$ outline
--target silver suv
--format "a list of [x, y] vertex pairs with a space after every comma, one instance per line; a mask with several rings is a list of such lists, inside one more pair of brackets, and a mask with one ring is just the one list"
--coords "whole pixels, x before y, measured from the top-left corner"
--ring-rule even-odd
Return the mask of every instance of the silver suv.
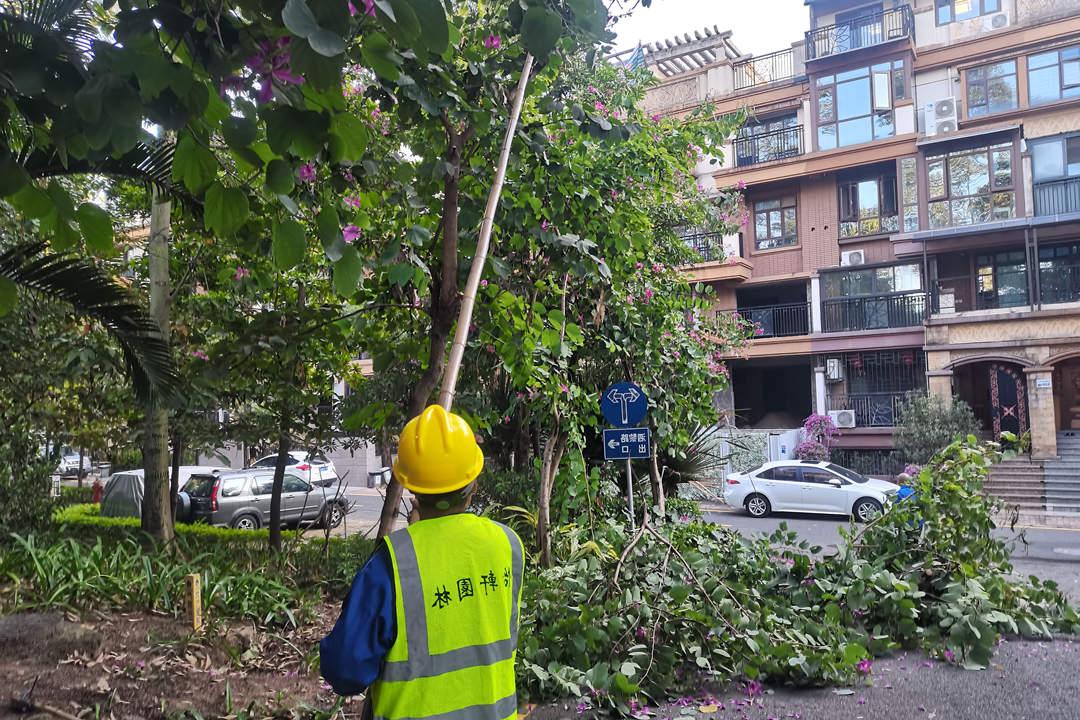
[[[271, 498], [274, 472], [259, 468], [211, 474], [193, 474], [178, 496], [177, 519], [242, 529], [256, 529], [269, 525]], [[281, 502], [281, 521], [283, 525], [305, 526], [317, 523], [325, 527], [336, 528], [343, 520], [351, 506], [340, 484], [316, 487], [287, 470], [283, 479]]]

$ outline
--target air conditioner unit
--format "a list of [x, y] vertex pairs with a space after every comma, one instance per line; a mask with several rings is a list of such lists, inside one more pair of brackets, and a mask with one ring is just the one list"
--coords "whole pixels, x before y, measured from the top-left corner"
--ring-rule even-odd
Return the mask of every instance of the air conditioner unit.
[[826, 380], [832, 382], [839, 382], [844, 380], [844, 365], [841, 358], [826, 358]]
[[1007, 28], [1010, 24], [1010, 15], [1006, 12], [1002, 12], [983, 17], [983, 29], [989, 31]]
[[854, 411], [850, 410], [834, 410], [829, 412], [829, 415], [836, 427], [841, 428], [853, 428], [857, 425]]
[[926, 135], [930, 136], [953, 132], [958, 128], [958, 114], [957, 101], [955, 97], [948, 97], [926, 105], [924, 109], [924, 120]]
[[849, 251], [841, 252], [841, 266], [845, 267], [862, 265], [866, 263], [865, 256], [865, 252], [862, 250], [853, 250]]

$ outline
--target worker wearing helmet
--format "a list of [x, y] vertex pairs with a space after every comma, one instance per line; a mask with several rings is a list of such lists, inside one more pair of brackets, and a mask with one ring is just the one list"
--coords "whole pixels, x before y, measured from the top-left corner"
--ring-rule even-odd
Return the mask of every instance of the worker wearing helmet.
[[514, 666], [523, 568], [523, 546], [517, 535], [507, 527], [467, 512], [483, 465], [483, 455], [467, 422], [439, 406], [430, 406], [406, 425], [399, 439], [399, 454], [394, 466], [395, 478], [416, 495], [421, 520], [390, 535], [356, 576], [333, 631], [321, 642], [321, 673], [338, 694], [355, 695], [369, 688], [367, 712], [378, 720], [453, 718], [457, 720], [503, 720], [517, 716]]

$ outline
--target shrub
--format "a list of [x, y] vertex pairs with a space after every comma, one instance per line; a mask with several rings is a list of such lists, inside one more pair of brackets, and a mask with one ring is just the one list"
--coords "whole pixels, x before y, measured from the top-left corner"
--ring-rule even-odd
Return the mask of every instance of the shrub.
[[0, 536], [15, 532], [26, 532], [42, 529], [49, 524], [53, 503], [50, 497], [50, 478], [53, 467], [52, 463], [41, 455], [33, 433], [28, 428], [17, 425], [4, 428], [0, 434]]
[[803, 428], [806, 438], [824, 444], [838, 433], [838, 429], [829, 415], [811, 414], [804, 421]]
[[979, 425], [970, 407], [960, 399], [954, 398], [949, 407], [941, 397], [920, 395], [909, 398], [901, 410], [900, 421], [895, 434], [895, 444], [903, 462], [925, 466], [935, 454], [957, 439], [976, 434], [979, 430]]
[[829, 459], [829, 451], [827, 447], [820, 442], [813, 440], [804, 440], [795, 447], [793, 453], [796, 459], [818, 462], [824, 461]]
[[93, 489], [92, 485], [85, 485], [81, 487], [76, 487], [62, 486], [60, 490], [61, 494], [56, 503], [61, 507], [65, 507], [77, 504], [91, 504], [93, 497]]

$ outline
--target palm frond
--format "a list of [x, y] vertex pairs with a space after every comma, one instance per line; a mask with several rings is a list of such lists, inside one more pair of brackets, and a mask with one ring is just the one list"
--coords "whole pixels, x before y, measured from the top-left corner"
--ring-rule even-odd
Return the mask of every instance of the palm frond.
[[90, 56], [93, 42], [99, 37], [93, 23], [93, 14], [85, 0], [4, 0], [0, 5], [0, 34], [7, 42], [29, 47], [35, 35], [48, 35], [60, 44], [60, 57], [75, 66], [81, 67]]
[[173, 396], [179, 388], [179, 378], [168, 343], [155, 323], [125, 288], [117, 283], [89, 260], [68, 254], [48, 253], [44, 242], [35, 241], [18, 245], [0, 254], [0, 275], [25, 288], [68, 303], [81, 315], [101, 322], [115, 338], [120, 346], [126, 369], [137, 395], [144, 401], [157, 402]]

